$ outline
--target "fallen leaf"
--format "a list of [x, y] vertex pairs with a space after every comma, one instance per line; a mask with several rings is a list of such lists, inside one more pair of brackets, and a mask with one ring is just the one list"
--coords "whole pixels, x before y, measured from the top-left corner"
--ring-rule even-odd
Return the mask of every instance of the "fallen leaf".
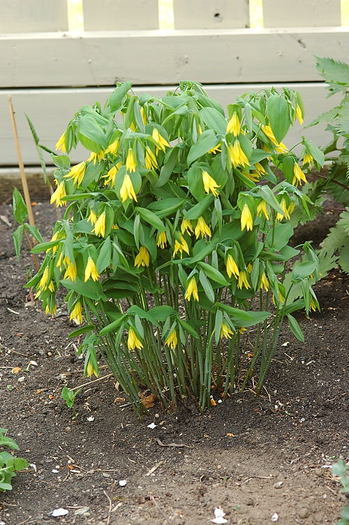
[[126, 401], [127, 400], [123, 397], [116, 397], [114, 401], [114, 403], [121, 403]]
[[227, 433], [226, 432], [226, 437], [235, 437], [237, 436], [233, 433], [229, 433], [231, 432]]
[[19, 374], [21, 372], [22, 368], [20, 367], [15, 367], [10, 371], [14, 374]]
[[211, 398], [210, 401], [210, 405], [213, 407], [217, 406], [217, 401], [216, 403], [215, 399]]
[[156, 395], [152, 394], [150, 394], [150, 395], [142, 397], [141, 398], [141, 402], [144, 407], [148, 409], [154, 407], [154, 406], [156, 399]]
[[34, 392], [37, 394], [41, 394], [45, 391], [42, 389], [38, 389]]
[[56, 397], [52, 394], [49, 394], [48, 397], [51, 401], [53, 399]]

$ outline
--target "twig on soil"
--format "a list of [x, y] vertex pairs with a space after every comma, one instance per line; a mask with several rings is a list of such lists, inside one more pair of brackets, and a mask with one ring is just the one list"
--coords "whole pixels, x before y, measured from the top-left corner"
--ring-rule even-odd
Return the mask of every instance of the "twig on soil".
[[161, 461], [159, 462], [150, 469], [145, 475], [147, 477], [154, 473], [163, 463], [163, 461]]
[[103, 492], [104, 494], [108, 500], [109, 504], [108, 515], [106, 524], [109, 525], [110, 523], [111, 514], [112, 508], [112, 502], [108, 494], [104, 491]]
[[251, 476], [242, 482], [244, 484], [248, 483], [251, 479], [265, 479], [270, 480], [275, 476], [271, 475], [267, 476], [262, 476], [254, 475], [256, 476]]
[[91, 381], [87, 382], [83, 384], [70, 389], [72, 391], [82, 388], [91, 384], [102, 380], [112, 376], [114, 374], [108, 374], [104, 376]]
[[174, 443], [164, 444], [159, 438], [155, 438], [155, 440], [159, 446], [164, 447], [170, 447], [187, 448], [194, 448], [191, 446], [189, 446], [185, 444], [179, 443]]
[[20, 315], [20, 313], [16, 311], [11, 309], [12, 308], [6, 307], [7, 310], [12, 313], [18, 315]]

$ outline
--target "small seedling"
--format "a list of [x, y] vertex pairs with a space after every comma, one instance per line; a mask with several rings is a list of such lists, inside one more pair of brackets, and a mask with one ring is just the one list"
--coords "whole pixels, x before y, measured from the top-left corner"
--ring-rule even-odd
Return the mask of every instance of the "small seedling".
[[[339, 477], [339, 480], [342, 486], [341, 492], [345, 494], [349, 494], [349, 467], [342, 459], [332, 466], [332, 471], [334, 475]], [[349, 525], [349, 505], [346, 505], [341, 512], [341, 519], [337, 523], [337, 525]]]
[[75, 399], [79, 393], [80, 393], [81, 389], [73, 390], [65, 386], [62, 390], [61, 392], [61, 396], [62, 398], [65, 402], [68, 408], [73, 408], [75, 401]]
[[12, 450], [19, 450], [17, 443], [11, 438], [7, 436], [7, 429], [0, 428], [0, 492], [3, 491], [12, 490], [12, 478], [15, 477], [17, 472], [25, 469], [28, 467], [28, 463], [26, 459], [17, 457], [7, 451], [2, 449], [6, 447]]

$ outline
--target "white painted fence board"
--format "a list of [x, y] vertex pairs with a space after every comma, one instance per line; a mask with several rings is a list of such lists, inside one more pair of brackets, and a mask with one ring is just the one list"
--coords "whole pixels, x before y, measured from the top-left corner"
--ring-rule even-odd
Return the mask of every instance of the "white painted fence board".
[[[65, 128], [72, 116], [81, 106], [95, 103], [97, 101], [104, 102], [113, 89], [100, 88], [88, 89], [45, 89], [0, 91], [0, 121], [2, 125], [0, 129], [0, 166], [16, 165], [16, 156], [8, 114], [8, 95], [12, 94], [15, 107], [21, 143], [25, 164], [38, 165], [38, 158], [25, 117], [25, 112], [29, 115], [38, 133], [42, 143], [53, 149], [56, 141]], [[306, 111], [305, 118], [305, 124], [309, 123], [322, 112], [327, 110], [338, 101], [338, 97], [326, 98], [327, 92], [323, 83], [307, 83], [305, 84], [284, 84], [283, 86], [296, 89], [300, 92], [303, 98]], [[225, 107], [239, 96], [246, 92], [259, 90], [271, 85], [255, 85], [248, 84], [235, 86], [227, 85], [213, 85], [205, 87], [209, 95], [217, 100]], [[299, 141], [300, 135], [305, 135], [319, 145], [325, 145], [330, 139], [329, 134], [320, 126], [315, 128], [303, 129], [297, 124], [291, 130], [285, 141], [287, 145], [291, 146]], [[158, 96], [164, 95], [170, 88], [166, 87], [144, 87], [135, 89], [136, 93], [148, 93]], [[73, 160], [79, 161], [87, 156], [81, 150], [72, 154]], [[283, 87], [276, 83], [274, 87]]]
[[263, 0], [264, 27], [278, 27], [276, 28], [289, 27], [341, 26], [341, 0]]
[[86, 31], [105, 30], [140, 30], [155, 29], [159, 27], [158, 14], [158, 0], [83, 0], [84, 22], [84, 27]]
[[314, 56], [330, 56], [336, 59], [347, 60], [347, 50], [349, 46], [349, 32], [342, 28], [307, 29], [301, 31], [287, 30], [282, 31], [270, 30], [201, 30], [164, 32], [158, 31], [136, 32], [96, 32], [86, 33], [81, 36], [47, 34], [8, 36], [0, 37], [0, 60], [1, 82], [3, 87], [70, 86], [112, 86], [118, 80], [129, 80], [138, 85], [174, 84], [183, 79], [190, 79], [208, 83], [280, 82], [321, 80], [314, 66]]
[[68, 29], [67, 0], [0, 0], [0, 33], [21, 33], [36, 32], [59, 31], [63, 31]]
[[248, 27], [249, 23], [249, 11], [248, 0], [174, 0], [173, 4], [174, 8], [174, 20], [176, 29], [191, 29], [196, 28], [200, 29], [219, 28], [241, 28]]

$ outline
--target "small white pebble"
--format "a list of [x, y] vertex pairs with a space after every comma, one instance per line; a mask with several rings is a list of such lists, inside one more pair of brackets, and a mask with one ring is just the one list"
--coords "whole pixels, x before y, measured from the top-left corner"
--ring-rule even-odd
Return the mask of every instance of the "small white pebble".
[[20, 377], [18, 378], [18, 382], [24, 382], [25, 380], [25, 376]]
[[127, 482], [127, 480], [123, 479], [124, 480], [119, 480], [119, 482], [118, 482], [120, 487], [122, 487], [126, 486]]
[[92, 422], [95, 420], [94, 416], [89, 416], [88, 418], [87, 416], [87, 421]]
[[151, 429], [155, 429], [157, 425], [154, 423], [152, 423], [147, 426], [147, 427]]
[[272, 515], [271, 520], [273, 522], [277, 522], [279, 518], [279, 516], [276, 512]]
[[70, 512], [66, 509], [63, 508], [59, 508], [52, 511], [51, 514], [54, 517], [59, 517], [67, 515]]

